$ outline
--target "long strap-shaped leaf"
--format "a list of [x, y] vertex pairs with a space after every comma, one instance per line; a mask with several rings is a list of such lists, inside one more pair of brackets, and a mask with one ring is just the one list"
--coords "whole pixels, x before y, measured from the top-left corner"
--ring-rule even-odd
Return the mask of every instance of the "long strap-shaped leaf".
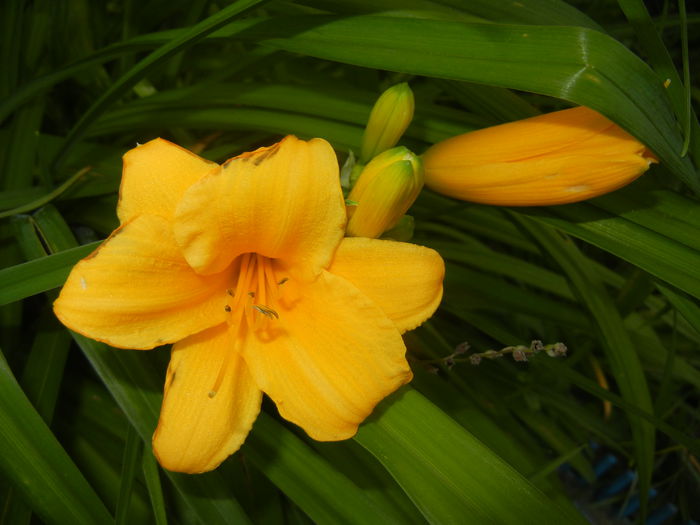
[[509, 87], [554, 96], [596, 109], [624, 127], [650, 147], [676, 175], [696, 191], [700, 193], [700, 181], [689, 159], [680, 157], [682, 140], [660, 78], [640, 59], [620, 43], [603, 33], [582, 27], [572, 27], [478, 24], [370, 16], [344, 18], [322, 17], [285, 18], [283, 25], [276, 19], [261, 23], [239, 35], [276, 48], [322, 58], [374, 68]]
[[[341, 18], [313, 16], [255, 21], [240, 21], [223, 28], [210, 36], [218, 38], [246, 38], [281, 49], [348, 63], [409, 73], [502, 86], [555, 96], [597, 109], [627, 129], [655, 151], [674, 173], [696, 191], [700, 191], [700, 182], [689, 159], [680, 157], [682, 140], [661, 78], [629, 50], [609, 36], [588, 28], [570, 27], [487, 24], [470, 24], [446, 21], [364, 16]], [[166, 32], [140, 37], [139, 47], [162, 45], [117, 82], [84, 116], [74, 129], [67, 145], [79, 137], [96, 117], [154, 64], [168, 56], [169, 47], [186, 38], [199, 24], [186, 33]], [[66, 73], [57, 72], [56, 79], [42, 78], [21, 90], [22, 100], [75, 72], [69, 67]], [[119, 55], [118, 51], [85, 59], [85, 67]], [[4, 114], [20, 101], [2, 104]], [[123, 44], [125, 54], [132, 49], [128, 42]], [[168, 35], [179, 35], [168, 41]]]
[[[644, 52], [648, 62], [662, 78], [666, 79], [669, 98], [680, 121], [685, 123], [686, 130], [691, 129], [691, 146], [690, 153], [696, 164], [700, 158], [700, 126], [696, 115], [692, 113], [689, 103], [689, 94], [691, 86], [684, 83], [677, 71], [672, 58], [643, 0], [618, 0], [618, 4], [636, 33], [639, 45]], [[680, 24], [685, 23], [681, 17]]]
[[32, 510], [40, 516], [44, 522], [60, 524], [71, 523], [80, 524], [111, 523], [112, 518], [106, 508], [31, 404], [15, 379], [4, 358], [0, 352], [0, 451], [0, 471], [5, 479], [10, 479], [14, 487], [24, 495], [26, 501], [31, 501]]
[[144, 58], [119, 79], [86, 111], [67, 137], [63, 148], [55, 160], [56, 164], [60, 164], [70, 148], [83, 134], [87, 128], [107, 107], [118, 99], [152, 69], [172, 56], [186, 49], [213, 32], [231, 22], [236, 16], [260, 3], [265, 0], [237, 0], [237, 1], [195, 25], [177, 37], [169, 41]]
[[[521, 217], [519, 221], [527, 230], [543, 247], [551, 258], [555, 260], [566, 274], [581, 302], [588, 310], [601, 336], [608, 361], [623, 397], [628, 402], [649, 413], [654, 413], [646, 378], [634, 345], [619, 313], [603, 284], [590, 265], [570, 239], [565, 239], [558, 231], [527, 218]], [[655, 438], [655, 428], [635, 415], [628, 415], [633, 436], [638, 473], [642, 507], [643, 512], [646, 506], [646, 497], [651, 483]]]
[[100, 243], [92, 243], [63, 251], [45, 257], [0, 270], [0, 281], [3, 285], [0, 289], [0, 305], [7, 304], [51, 289], [56, 287], [65, 281], [73, 265], [86, 256], [97, 247]]
[[[435, 13], [441, 13], [449, 19], [462, 12], [469, 21], [475, 17], [484, 17], [496, 22], [581, 26], [601, 30], [600, 26], [584, 14], [562, 0], [527, 0], [515, 3], [503, 3], [495, 4], [489, 0], [469, 1], [453, 0], [454, 6], [444, 5], [444, 2], [420, 2], [416, 10], [412, 11], [405, 1], [385, 0], [373, 2], [369, 5], [348, 1], [335, 0], [321, 4], [318, 0], [304, 2], [316, 8], [322, 7], [327, 10], [340, 13], [353, 12], [382, 12], [398, 10], [405, 14], [410, 13], [417, 18], [434, 18]], [[0, 102], [0, 123], [4, 120], [10, 112], [39, 93], [59, 82], [77, 74], [86, 69], [113, 59], [152, 49], [180, 36], [184, 30], [180, 29], [174, 29], [134, 36], [134, 38], [112, 44], [59, 69], [37, 78], [10, 92]], [[235, 23], [241, 31], [246, 28], [246, 20]], [[218, 36], [214, 34], [207, 38]]]
[[[536, 219], [601, 248], [633, 264], [696, 297], [700, 297], [700, 281], [697, 270], [700, 265], [700, 251], [684, 242], [683, 234], [693, 227], [689, 224], [683, 225], [679, 224], [676, 231], [669, 230], [665, 236], [657, 232], [667, 224], [673, 225], [670, 219], [656, 221], [649, 224], [655, 231], [640, 223], [640, 219], [653, 219], [655, 208], [641, 209], [637, 217], [628, 218], [604, 210], [593, 201], [564, 206], [523, 210], [527, 214]], [[619, 191], [620, 195], [613, 195], [607, 202], [620, 202], [624, 193]]]
[[375, 456], [392, 474], [430, 523], [476, 524], [493, 523], [509, 524], [536, 523], [540, 524], [585, 523], [581, 517], [566, 512], [537, 489], [497, 455], [417, 391], [407, 387], [399, 394], [384, 402], [375, 415], [361, 427], [355, 439]]
[[[328, 461], [273, 418], [262, 412], [255, 423], [254, 431], [247, 439], [241, 452], [310, 517], [317, 523], [337, 524], [344, 523], [361, 525], [374, 522], [401, 523], [405, 524], [424, 523], [414, 508], [407, 499], [404, 506], [399, 506], [391, 500], [388, 494], [372, 498], [374, 491], [365, 490], [346, 477], [337, 463]], [[344, 457], [350, 461], [354, 458]]]

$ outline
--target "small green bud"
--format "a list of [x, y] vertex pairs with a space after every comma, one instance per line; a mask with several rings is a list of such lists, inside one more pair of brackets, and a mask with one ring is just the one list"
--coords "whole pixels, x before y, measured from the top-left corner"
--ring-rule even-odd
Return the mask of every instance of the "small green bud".
[[388, 89], [379, 97], [372, 110], [363, 137], [359, 163], [366, 163], [377, 155], [394, 146], [399, 140], [412, 120], [414, 111], [414, 96], [407, 83], [401, 83]]
[[423, 186], [423, 170], [422, 163], [418, 157], [404, 147], [397, 147], [382, 153], [365, 166], [354, 187], [348, 196], [349, 200], [358, 204], [348, 208], [348, 216], [347, 235], [374, 238], [381, 236], [383, 232], [394, 228], [416, 199]]
[[411, 163], [415, 170], [421, 169], [420, 179], [422, 184], [422, 162], [418, 156], [403, 146], [399, 146], [386, 151], [375, 157], [367, 165], [355, 164], [355, 167], [360, 169], [355, 181], [352, 185], [351, 191], [347, 198], [358, 201], [362, 196], [370, 183], [382, 172], [387, 168], [396, 163], [402, 161], [407, 161]]

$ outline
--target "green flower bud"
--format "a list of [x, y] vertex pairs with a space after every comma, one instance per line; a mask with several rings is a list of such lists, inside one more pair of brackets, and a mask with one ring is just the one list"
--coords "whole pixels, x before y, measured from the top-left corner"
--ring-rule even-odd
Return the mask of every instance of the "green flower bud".
[[352, 236], [377, 238], [384, 232], [393, 228], [414, 202], [423, 187], [423, 164], [417, 156], [404, 147], [398, 147], [387, 151], [374, 158], [363, 170], [348, 197], [349, 201], [357, 203], [357, 205], [348, 207], [347, 235]]
[[388, 89], [379, 97], [372, 110], [363, 137], [359, 163], [366, 163], [377, 155], [394, 146], [399, 140], [412, 120], [414, 111], [414, 96], [407, 83], [401, 83]]

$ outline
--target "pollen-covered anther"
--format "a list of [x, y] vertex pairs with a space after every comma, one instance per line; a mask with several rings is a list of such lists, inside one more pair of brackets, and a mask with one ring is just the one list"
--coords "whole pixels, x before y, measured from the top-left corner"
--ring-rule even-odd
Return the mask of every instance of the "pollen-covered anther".
[[271, 319], [273, 318], [275, 319], [279, 319], [279, 314], [273, 309], [269, 307], [262, 305], [253, 305], [253, 308], [262, 314]]

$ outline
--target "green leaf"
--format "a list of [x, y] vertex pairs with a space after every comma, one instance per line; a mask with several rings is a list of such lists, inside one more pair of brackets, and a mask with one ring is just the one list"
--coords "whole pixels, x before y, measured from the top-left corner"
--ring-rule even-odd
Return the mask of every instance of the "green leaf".
[[48, 203], [59, 196], [74, 184], [84, 175], [89, 171], [89, 168], [80, 171], [71, 177], [54, 190], [43, 196], [33, 201], [16, 208], [1, 212], [0, 213], [0, 219], [10, 216], [31, 211]]
[[148, 491], [153, 511], [154, 518], [156, 525], [167, 525], [167, 520], [166, 509], [162, 491], [159, 470], [158, 466], [152, 452], [144, 447], [142, 458], [142, 468]]
[[23, 18], [25, 14], [24, 5], [21, 0], [9, 0], [3, 7], [3, 16], [1, 21], [0, 60], [0, 98], [4, 98], [14, 91], [19, 76], [22, 51], [22, 36]]
[[[647, 412], [654, 412], [647, 383], [638, 355], [619, 313], [601, 281], [573, 242], [552, 228], [538, 224], [531, 219], [521, 218], [520, 222], [544, 248], [549, 256], [559, 264], [568, 277], [575, 292], [580, 298], [581, 303], [586, 306], [600, 333], [600, 340], [604, 342], [604, 349], [617, 384], [625, 400]], [[639, 477], [640, 492], [642, 496], [642, 508], [646, 507], [646, 497], [651, 483], [655, 438], [655, 430], [653, 426], [633, 415], [628, 414], [635, 444], [635, 455]]]
[[37, 411], [49, 425], [52, 421], [67, 358], [71, 340], [69, 335], [66, 331], [58, 322], [50, 309], [46, 308], [38, 320], [38, 327], [36, 336], [31, 348], [20, 382], [25, 393], [35, 407]]
[[[666, 215], [662, 209], [656, 210], [655, 206], [637, 209], [620, 215], [606, 211], [603, 206], [610, 206], [611, 200], [623, 202], [624, 196], [615, 194], [599, 205], [595, 201], [539, 209], [517, 210], [517, 214], [525, 214], [540, 221], [612, 253], [696, 297], [700, 297], [700, 281], [697, 277], [697, 270], [700, 266], [700, 251], [694, 232], [696, 227], [690, 222]], [[697, 207], [693, 205], [691, 213], [695, 214]]]
[[593, 29], [601, 29], [599, 25], [583, 13], [567, 3], [559, 0], [527, 0], [516, 2], [503, 2], [495, 3], [489, 0], [472, 0], [468, 2], [462, 2], [458, 0], [447, 0], [447, 5], [452, 5], [461, 10], [501, 23], [525, 23], [539, 25], [560, 25], [589, 27]]
[[659, 289], [662, 293], [678, 311], [694, 328], [700, 334], [700, 307], [697, 302], [683, 293], [666, 286], [659, 285]]
[[238, 0], [183, 32], [178, 36], [151, 53], [140, 61], [126, 73], [111, 85], [109, 89], [84, 113], [68, 135], [62, 149], [54, 161], [57, 166], [64, 160], [69, 150], [78, 139], [80, 139], [90, 125], [107, 107], [115, 102], [129, 89], [155, 67], [169, 58], [186, 49], [213, 32], [229, 23], [243, 12], [259, 4], [265, 0]]
[[[545, 442], [549, 444], [555, 451], [561, 454], [565, 454], [571, 450], [587, 444], [585, 443], [577, 443], [564, 432], [561, 426], [552, 421], [548, 416], [541, 412], [523, 408], [517, 414], [520, 419]], [[579, 455], [570, 458], [570, 463], [585, 480], [590, 483], [594, 483], [596, 478], [592, 465], [584, 455]]]
[[391, 473], [430, 523], [480, 524], [487, 523], [517, 524], [526, 523], [586, 523], [580, 516], [566, 512], [537, 489], [498, 456], [428, 400], [410, 387], [406, 387], [383, 403], [360, 429], [355, 439], [375, 456]]
[[410, 514], [402, 515], [401, 509], [397, 509], [385, 498], [370, 498], [368, 493], [356, 485], [292, 433], [265, 413], [261, 413], [256, 421], [253, 432], [248, 438], [241, 452], [246, 456], [310, 517], [317, 523], [348, 523], [365, 524], [376, 520], [391, 523], [410, 523]]
[[[693, 113], [688, 111], [688, 92], [691, 88], [690, 83], [682, 81], [677, 71], [672, 58], [659, 33], [654, 22], [642, 0], [618, 0], [619, 5], [637, 35], [638, 45], [644, 50], [650, 64], [662, 79], [668, 80], [667, 91], [677, 117], [679, 121], [690, 125], [692, 144], [691, 153], [696, 163], [700, 160], [700, 126], [696, 117]], [[686, 122], [689, 117], [690, 123]]]
[[115, 521], [115, 525], [125, 525], [127, 522], [130, 502], [135, 478], [143, 444], [133, 427], [129, 427], [124, 449], [120, 483], [119, 497], [117, 503]]
[[[103, 115], [90, 129], [90, 136], [124, 132], [134, 129], [162, 128], [165, 124], [177, 125], [185, 121], [190, 128], [228, 129], [254, 128], [282, 133], [293, 133], [336, 138], [343, 128], [333, 131], [340, 121], [358, 137], [351, 144], [358, 143], [376, 97], [375, 93], [343, 86], [299, 86], [283, 84], [229, 83], [223, 84], [204, 83], [192, 87], [163, 91], [151, 96], [122, 105]], [[484, 122], [474, 119], [472, 114], [455, 110], [446, 111], [438, 106], [424, 104], [417, 109], [411, 126], [404, 137], [410, 141], [412, 146], [423, 149], [426, 142], [435, 142], [467, 131]], [[315, 122], [316, 129], [305, 125], [306, 121]]]
[[640, 409], [637, 405], [628, 402], [622, 397], [600, 386], [592, 380], [568, 366], [562, 366], [555, 361], [549, 360], [532, 360], [530, 366], [543, 368], [547, 376], [562, 378], [579, 388], [603, 400], [610, 401], [612, 405], [620, 408], [627, 413], [644, 420], [664, 434], [685, 447], [694, 454], [700, 454], [700, 444], [696, 438], [685, 431], [670, 425], [656, 416], [651, 412]]
[[3, 452], [0, 456], [0, 471], [22, 495], [28, 505], [47, 523], [63, 524], [68, 523], [88, 524], [112, 522], [112, 517], [31, 404], [16, 381], [2, 355], [0, 353], [0, 448]]
[[65, 281], [73, 266], [81, 259], [87, 256], [98, 247], [101, 241], [62, 251], [52, 255], [0, 270], [0, 282], [7, 283], [0, 290], [0, 305], [7, 304], [61, 286]]
[[488, 84], [550, 95], [598, 110], [629, 131], [652, 149], [675, 174], [696, 191], [700, 191], [700, 180], [689, 160], [680, 156], [683, 141], [678, 130], [670, 103], [661, 81], [645, 63], [617, 41], [599, 31], [578, 27], [478, 24], [370, 16], [339, 18], [314, 16], [310, 17], [286, 17], [283, 22], [275, 19], [255, 25], [242, 35], [274, 48], [346, 63], [413, 74]]

